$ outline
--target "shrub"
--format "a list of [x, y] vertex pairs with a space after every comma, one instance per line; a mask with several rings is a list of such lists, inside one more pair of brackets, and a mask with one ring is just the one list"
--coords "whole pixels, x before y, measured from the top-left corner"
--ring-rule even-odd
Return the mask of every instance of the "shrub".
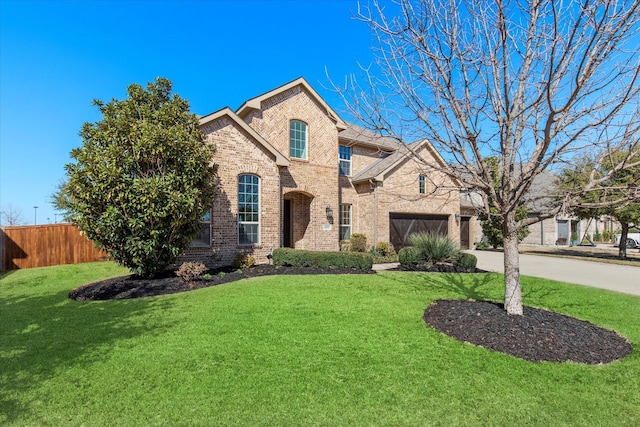
[[476, 249], [479, 250], [484, 250], [489, 248], [492, 246], [486, 241], [482, 240], [476, 244]]
[[350, 251], [355, 252], [366, 252], [367, 248], [367, 239], [365, 235], [360, 233], [353, 233], [349, 239], [350, 243]]
[[80, 132], [82, 146], [71, 151], [72, 162], [65, 166], [67, 177], [53, 197], [55, 207], [66, 213], [66, 218], [74, 222], [83, 233], [115, 261], [141, 276], [152, 277], [171, 265], [201, 231], [201, 217], [211, 208], [217, 189], [215, 182], [217, 166], [212, 163], [213, 147], [200, 129], [197, 116], [189, 111], [189, 102], [171, 93], [172, 83], [164, 78], [158, 78], [145, 88], [135, 83], [127, 88], [127, 99], [107, 102], [93, 101], [102, 115], [101, 120], [84, 124]]
[[412, 246], [408, 246], [401, 249], [398, 253], [398, 260], [401, 265], [406, 266], [412, 266], [424, 263], [424, 259], [421, 255], [420, 251], [416, 248]]
[[602, 240], [605, 242], [611, 242], [611, 233], [608, 231], [606, 230], [602, 232]]
[[447, 236], [431, 232], [426, 233], [418, 233], [410, 235], [410, 240], [413, 246], [417, 248], [422, 258], [426, 261], [431, 263], [435, 263], [447, 261], [454, 259], [460, 251], [457, 244]]
[[395, 251], [392, 244], [387, 242], [380, 242], [376, 245], [375, 249], [378, 254], [384, 257], [385, 256], [394, 255]]
[[454, 261], [454, 264], [463, 268], [471, 270], [476, 268], [477, 262], [477, 257], [472, 254], [464, 252], [460, 252]]
[[299, 250], [288, 248], [279, 248], [273, 250], [273, 265], [280, 266], [306, 267], [335, 268], [356, 268], [366, 270], [371, 269], [373, 264], [373, 259], [370, 254], [349, 252], [327, 252]]
[[232, 267], [240, 269], [244, 269], [249, 268], [255, 265], [256, 263], [255, 258], [252, 256], [240, 253], [238, 253], [232, 263]]
[[176, 275], [180, 278], [183, 283], [187, 284], [191, 287], [195, 278], [200, 277], [203, 273], [207, 271], [207, 267], [203, 263], [199, 262], [184, 262], [176, 272]]
[[376, 246], [372, 246], [368, 251], [373, 258], [374, 264], [384, 263], [388, 263], [397, 262], [398, 258], [393, 247], [390, 243], [384, 242], [379, 242]]

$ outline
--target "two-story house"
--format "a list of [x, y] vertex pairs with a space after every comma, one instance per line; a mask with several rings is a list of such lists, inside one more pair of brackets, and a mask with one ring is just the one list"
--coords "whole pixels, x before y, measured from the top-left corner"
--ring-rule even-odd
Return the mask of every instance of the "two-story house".
[[425, 172], [424, 162], [444, 162], [427, 141], [418, 141], [408, 145], [376, 134], [344, 121], [302, 77], [247, 101], [236, 111], [224, 108], [200, 119], [201, 128], [216, 149], [213, 161], [218, 164], [219, 193], [210, 214], [203, 218], [203, 233], [185, 255], [202, 261], [211, 266], [228, 265], [240, 253], [253, 255], [258, 263], [266, 263], [272, 250], [281, 246], [312, 250], [338, 250], [340, 241], [357, 232], [366, 234], [369, 245], [390, 241], [397, 249], [405, 244], [410, 233], [418, 231], [435, 230], [448, 235], [468, 247], [471, 215], [460, 217], [459, 188], [445, 175]]

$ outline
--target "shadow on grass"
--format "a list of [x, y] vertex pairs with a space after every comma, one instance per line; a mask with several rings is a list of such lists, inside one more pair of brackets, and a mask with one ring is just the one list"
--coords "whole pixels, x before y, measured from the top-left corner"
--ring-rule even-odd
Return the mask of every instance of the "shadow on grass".
[[154, 298], [133, 300], [83, 303], [70, 300], [66, 291], [35, 296], [10, 296], [0, 301], [0, 423], [10, 423], [20, 419], [20, 415], [35, 410], [32, 406], [34, 400], [46, 399], [46, 396], [28, 396], [30, 390], [38, 388], [42, 382], [58, 375], [66, 369], [89, 369], [92, 364], [108, 357], [114, 343], [144, 335], [160, 333], [164, 328], [161, 314], [153, 316], [154, 311], [160, 313], [172, 304], [167, 300]]
[[411, 287], [417, 290], [423, 290], [427, 287], [436, 290], [441, 293], [450, 294], [452, 298], [456, 298], [480, 300], [495, 300], [495, 296], [496, 282], [501, 280], [502, 276], [496, 273], [479, 273], [475, 274], [463, 273], [437, 273], [415, 272], [401, 272], [404, 274], [389, 274], [387, 277], [400, 283], [407, 287]]

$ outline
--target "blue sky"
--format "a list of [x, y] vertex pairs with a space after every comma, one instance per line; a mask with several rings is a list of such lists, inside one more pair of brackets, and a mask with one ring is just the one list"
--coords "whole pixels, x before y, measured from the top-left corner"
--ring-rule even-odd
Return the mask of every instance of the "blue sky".
[[353, 19], [358, 3], [354, 0], [286, 0], [114, 1], [46, 1], [0, 0], [0, 205], [4, 210], [10, 206], [21, 212], [24, 223], [52, 223], [62, 217], [50, 204], [50, 196], [65, 176], [64, 165], [70, 162], [69, 151], [82, 143], [78, 133], [83, 123], [101, 120], [97, 108], [91, 106], [91, 99], [109, 100], [126, 98], [126, 86], [132, 83], [145, 84], [161, 76], [173, 81], [173, 91], [188, 100], [194, 113], [204, 115], [226, 106], [236, 109], [246, 100], [303, 75], [336, 111], [348, 119], [340, 99], [330, 91], [326, 70], [337, 83], [359, 70], [358, 63], [366, 65], [373, 61], [371, 32], [365, 24]]

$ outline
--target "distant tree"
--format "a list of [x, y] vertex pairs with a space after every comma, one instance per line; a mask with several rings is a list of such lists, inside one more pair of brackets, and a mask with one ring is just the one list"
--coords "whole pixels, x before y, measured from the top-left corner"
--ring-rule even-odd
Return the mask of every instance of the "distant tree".
[[[504, 239], [502, 232], [502, 219], [497, 210], [492, 207], [489, 214], [482, 211], [479, 212], [478, 218], [479, 218], [483, 234], [487, 238], [487, 242], [494, 248], [502, 247]], [[522, 221], [528, 217], [528, 209], [522, 206], [517, 208], [515, 217], [516, 221]], [[529, 227], [521, 227], [518, 231], [518, 242], [520, 242], [526, 238], [530, 233]]]
[[62, 221], [67, 222], [72, 222], [70, 208], [70, 192], [67, 188], [68, 181], [63, 180], [57, 185], [56, 189], [49, 199], [50, 202], [58, 211], [62, 212]]
[[0, 219], [1, 219], [0, 223], [3, 225], [23, 225], [27, 223], [20, 209], [16, 208], [10, 204], [0, 210]]
[[[488, 212], [480, 207], [478, 210], [478, 215], [483, 233], [490, 245], [494, 248], [502, 247], [504, 238], [502, 232], [503, 221], [501, 215], [495, 207], [490, 207]], [[489, 169], [489, 173], [493, 182], [494, 188], [498, 189], [500, 185], [500, 159], [495, 156], [490, 156], [484, 159], [486, 164]], [[529, 210], [523, 205], [517, 207], [515, 220], [521, 222], [527, 218]], [[518, 231], [518, 242], [520, 242], [529, 235], [530, 231], [528, 227], [521, 227]]]
[[597, 163], [591, 156], [587, 155], [578, 159], [570, 166], [565, 168], [556, 181], [557, 193], [559, 197], [564, 197], [568, 193], [572, 193], [585, 186], [588, 181], [594, 177], [610, 176], [601, 186], [584, 194], [571, 209], [571, 213], [580, 219], [588, 219], [606, 215], [612, 217], [621, 223], [621, 239], [619, 247], [619, 257], [623, 259], [627, 258], [627, 249], [626, 244], [629, 228], [640, 224], [640, 194], [629, 200], [630, 189], [637, 187], [640, 183], [640, 164], [628, 169], [621, 169], [611, 176], [610, 171], [623, 160], [635, 164], [640, 158], [640, 154], [629, 157], [628, 153], [621, 151], [611, 153], [610, 157]]
[[108, 102], [94, 100], [102, 115], [102, 120], [84, 124], [80, 132], [83, 142], [82, 147], [72, 150], [71, 157], [77, 162], [66, 165], [67, 181], [61, 184], [53, 197], [57, 208], [69, 213], [69, 218], [99, 247], [107, 251], [112, 259], [142, 276], [153, 276], [175, 260], [187, 247], [200, 230], [199, 220], [210, 207], [215, 197], [214, 178], [217, 168], [212, 162], [214, 147], [208, 144], [198, 125], [198, 118], [189, 111], [189, 103], [177, 95], [171, 95], [171, 81], [159, 77], [154, 83], [148, 83], [146, 90], [138, 84], [128, 86], [128, 99]]
[[[593, 177], [579, 190], [567, 194], [560, 204], [521, 220], [517, 219], [518, 208], [524, 204], [535, 179], [547, 170], [555, 172], [581, 152], [597, 153], [597, 164], [619, 149], [633, 155], [640, 150], [636, 136], [640, 123], [640, 45], [637, 40], [640, 24], [640, 0], [577, 0], [560, 2], [551, 0], [496, 2], [481, 0], [399, 0], [393, 3], [374, 0], [358, 10], [357, 17], [373, 30], [375, 63], [363, 68], [362, 79], [348, 79], [344, 85], [335, 85], [356, 121], [385, 135], [406, 141], [427, 139], [449, 164], [439, 164], [423, 159], [425, 173], [445, 173], [461, 185], [464, 192], [480, 195], [482, 209], [487, 213], [494, 207], [502, 222], [505, 274], [504, 307], [508, 314], [523, 315], [517, 231], [531, 224], [553, 216], [572, 205], [584, 194], [601, 186], [609, 176]], [[487, 155], [500, 158], [499, 184], [496, 188], [486, 161]], [[632, 162], [622, 160], [609, 173], [632, 167]]]

